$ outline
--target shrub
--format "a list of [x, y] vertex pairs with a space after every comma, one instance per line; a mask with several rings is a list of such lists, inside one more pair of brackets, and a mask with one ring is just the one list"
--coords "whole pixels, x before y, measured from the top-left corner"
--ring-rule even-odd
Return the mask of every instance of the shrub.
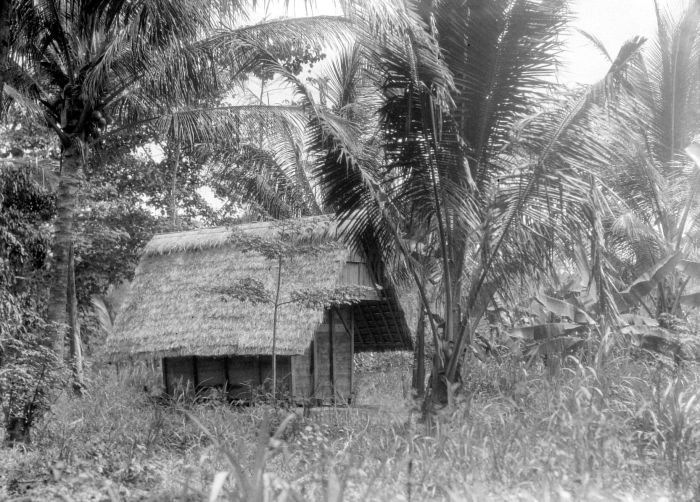
[[0, 288], [0, 404], [4, 418], [5, 444], [29, 443], [31, 439], [30, 432], [33, 424], [48, 408], [52, 391], [61, 385], [63, 372], [60, 362], [51, 347], [51, 338], [46, 325], [31, 304], [29, 297], [19, 299], [5, 290]]

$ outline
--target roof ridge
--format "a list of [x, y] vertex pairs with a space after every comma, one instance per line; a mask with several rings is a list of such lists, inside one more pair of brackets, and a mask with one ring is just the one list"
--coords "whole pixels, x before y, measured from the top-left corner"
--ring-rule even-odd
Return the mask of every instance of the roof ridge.
[[324, 223], [332, 224], [336, 221], [332, 215], [315, 215], [298, 218], [291, 218], [283, 220], [271, 220], [259, 222], [243, 223], [235, 225], [203, 228], [184, 231], [155, 234], [144, 248], [144, 255], [152, 255], [208, 249], [227, 244], [230, 236], [239, 231], [246, 233], [270, 233], [276, 228], [282, 229], [287, 224], [320, 226]]
[[221, 226], [197, 228], [196, 229], [176, 231], [156, 233], [153, 237], [194, 234], [199, 232], [216, 231], [229, 231], [235, 228], [243, 228], [247, 229], [264, 228], [268, 227], [273, 224], [284, 224], [285, 222], [296, 221], [303, 222], [308, 221], [310, 222], [315, 220], [322, 221], [334, 221], [335, 219], [332, 214], [324, 214], [320, 215], [305, 216], [298, 218], [289, 218], [281, 220], [268, 220], [233, 224], [228, 226], [222, 225]]

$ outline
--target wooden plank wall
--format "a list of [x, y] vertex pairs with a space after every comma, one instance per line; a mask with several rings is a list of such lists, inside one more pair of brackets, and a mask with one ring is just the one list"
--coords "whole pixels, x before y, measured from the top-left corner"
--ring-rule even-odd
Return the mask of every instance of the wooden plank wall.
[[[251, 399], [251, 390], [260, 390], [259, 387], [265, 384], [265, 392], [269, 392], [272, 379], [272, 356], [228, 356], [229, 394], [233, 399]], [[288, 394], [290, 389], [292, 363], [290, 356], [277, 356], [277, 381], [279, 391], [284, 394]]]
[[303, 401], [313, 396], [313, 377], [312, 354], [313, 345], [312, 343], [303, 355], [299, 355], [291, 356], [292, 382], [292, 392], [295, 400]]
[[347, 260], [341, 273], [341, 284], [346, 284], [370, 286], [374, 286], [375, 281], [373, 279], [367, 267], [366, 263], [357, 255], [353, 254]]
[[[334, 376], [335, 396], [339, 402], [347, 403], [351, 396], [352, 388], [353, 360], [353, 339], [352, 332], [347, 330], [346, 326], [351, 329], [351, 312], [347, 309], [339, 309], [332, 314], [333, 322], [333, 358]], [[342, 321], [339, 316], [343, 317]]]
[[[291, 376], [291, 356], [277, 356], [277, 381], [278, 391], [285, 394], [288, 394], [290, 390]], [[260, 371], [261, 379], [260, 384], [265, 384], [266, 389], [268, 392], [271, 388], [272, 382], [272, 356], [259, 356]]]
[[331, 370], [330, 365], [330, 339], [329, 334], [328, 311], [324, 316], [324, 322], [319, 325], [316, 330], [314, 336], [313, 369], [313, 397], [318, 400], [329, 401], [332, 397], [330, 374]]
[[260, 379], [259, 362], [257, 356], [232, 356], [227, 359], [228, 377], [229, 378], [228, 389], [229, 397], [233, 399], [240, 399], [247, 400], [251, 398], [252, 394], [252, 390], [260, 385]]
[[[177, 385], [185, 386], [188, 381], [191, 388], [227, 387], [230, 398], [247, 400], [252, 397], [254, 388], [256, 391], [263, 383], [267, 384], [268, 393], [272, 378], [272, 356], [229, 356], [227, 357], [188, 357], [166, 358], [165, 363], [165, 381], [168, 393], [172, 394]], [[291, 373], [292, 365], [290, 356], [277, 356], [277, 367], [278, 389], [283, 393], [288, 394], [290, 389]]]
[[167, 358], [166, 369], [166, 382], [164, 382], [167, 386], [166, 390], [168, 394], [172, 395], [175, 389], [181, 386], [184, 389], [188, 382], [191, 389], [193, 388], [194, 382], [194, 374], [193, 361], [191, 357], [176, 357], [174, 358]]
[[223, 386], [226, 381], [226, 359], [223, 357], [197, 357], [197, 370], [199, 387], [210, 387]]
[[314, 338], [314, 369], [313, 373], [314, 381], [314, 398], [326, 403], [335, 402], [348, 402], [352, 391], [353, 351], [352, 334], [346, 329], [345, 325], [351, 326], [351, 313], [347, 310], [339, 310], [345, 322], [338, 316], [338, 312], [334, 310], [326, 313], [323, 323], [318, 326]]

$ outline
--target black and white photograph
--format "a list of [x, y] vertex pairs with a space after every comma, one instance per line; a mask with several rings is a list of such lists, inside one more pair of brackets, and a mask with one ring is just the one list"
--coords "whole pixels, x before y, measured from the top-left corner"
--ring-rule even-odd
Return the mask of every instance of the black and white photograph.
[[0, 501], [15, 502], [700, 502], [700, 0], [0, 0]]

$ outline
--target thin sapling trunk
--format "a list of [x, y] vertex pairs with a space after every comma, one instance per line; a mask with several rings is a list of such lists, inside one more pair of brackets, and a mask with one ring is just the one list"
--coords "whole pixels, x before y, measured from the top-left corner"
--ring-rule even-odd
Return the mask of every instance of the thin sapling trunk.
[[278, 257], [278, 270], [276, 287], [273, 316], [272, 363], [272, 393], [273, 403], [276, 403], [277, 376], [276, 353], [277, 318], [279, 303], [283, 259], [281, 253]]
[[173, 230], [177, 230], [177, 179], [181, 154], [181, 143], [179, 140], [176, 145], [174, 156], [174, 160], [172, 172], [172, 179], [170, 199], [171, 225]]

